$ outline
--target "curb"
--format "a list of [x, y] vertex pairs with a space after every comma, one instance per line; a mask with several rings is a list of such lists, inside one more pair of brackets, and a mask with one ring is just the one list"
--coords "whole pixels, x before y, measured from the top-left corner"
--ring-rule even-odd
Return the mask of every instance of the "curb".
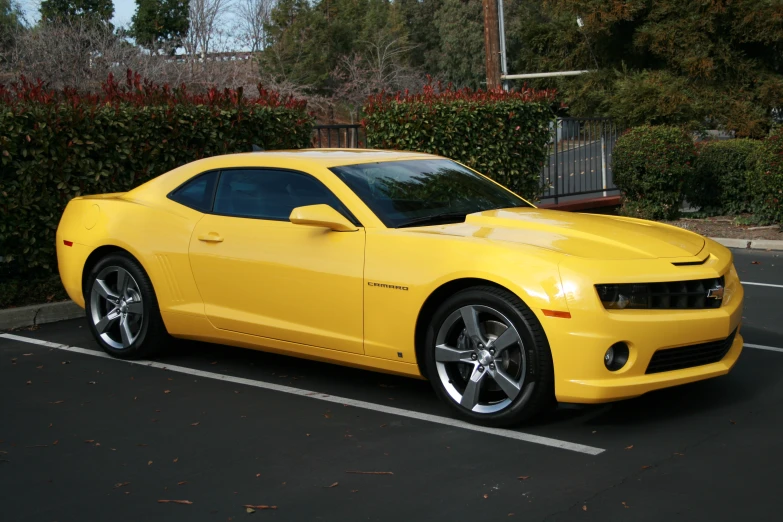
[[0, 310], [0, 330], [5, 330], [32, 326], [42, 324], [84, 317], [85, 311], [72, 301], [64, 301], [66, 302], [51, 303]]
[[715, 241], [726, 247], [731, 248], [763, 250], [779, 250], [783, 251], [783, 240], [752, 240], [728, 238], [709, 238]]

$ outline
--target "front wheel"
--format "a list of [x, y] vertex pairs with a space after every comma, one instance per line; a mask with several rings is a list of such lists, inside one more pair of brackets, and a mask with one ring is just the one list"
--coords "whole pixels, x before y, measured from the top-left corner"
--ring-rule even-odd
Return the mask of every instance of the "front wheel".
[[428, 376], [437, 394], [461, 416], [471, 421], [492, 426], [508, 426], [518, 424], [532, 417], [554, 401], [551, 352], [542, 327], [535, 316], [525, 304], [510, 292], [494, 287], [474, 287], [456, 293], [442, 304], [433, 316], [426, 340], [426, 365]]
[[119, 358], [134, 359], [149, 357], [158, 352], [168, 336], [160, 314], [155, 293], [149, 278], [137, 261], [127, 254], [117, 253], [106, 256], [95, 265], [87, 276], [85, 291], [86, 312], [90, 328], [98, 344], [109, 354]]

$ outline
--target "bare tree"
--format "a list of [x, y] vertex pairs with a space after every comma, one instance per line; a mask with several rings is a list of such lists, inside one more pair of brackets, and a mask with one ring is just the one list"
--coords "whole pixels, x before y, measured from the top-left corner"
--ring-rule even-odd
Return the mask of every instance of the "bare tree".
[[234, 11], [237, 18], [238, 34], [239, 39], [250, 48], [251, 52], [256, 52], [264, 49], [265, 35], [265, 25], [269, 23], [272, 10], [276, 4], [276, 0], [237, 0]]
[[370, 41], [363, 41], [364, 52], [342, 57], [336, 69], [331, 75], [341, 83], [334, 96], [348, 107], [352, 123], [357, 117], [362, 105], [370, 95], [383, 91], [418, 90], [426, 83], [425, 75], [405, 64], [404, 57], [416, 47], [406, 43], [404, 39], [389, 34], [379, 33]]
[[[224, 56], [205, 58], [198, 68], [192, 67], [185, 57], [158, 55], [132, 45], [112, 32], [111, 28], [98, 24], [91, 24], [75, 18], [52, 24], [43, 24], [33, 30], [19, 31], [5, 61], [0, 63], [0, 81], [9, 82], [22, 75], [35, 79], [42, 79], [54, 88], [74, 87], [83, 92], [97, 91], [110, 72], [122, 79], [128, 68], [155, 82], [176, 85], [185, 84], [193, 91], [202, 91], [210, 86], [229, 87], [243, 87], [248, 94], [254, 92], [259, 80], [257, 65], [249, 53], [228, 53]], [[217, 46], [222, 34], [216, 34]]]
[[185, 40], [185, 48], [188, 55], [194, 58], [198, 52], [204, 59], [210, 50], [210, 45], [224, 17], [231, 8], [232, 0], [189, 0], [189, 14], [190, 26], [188, 34]]

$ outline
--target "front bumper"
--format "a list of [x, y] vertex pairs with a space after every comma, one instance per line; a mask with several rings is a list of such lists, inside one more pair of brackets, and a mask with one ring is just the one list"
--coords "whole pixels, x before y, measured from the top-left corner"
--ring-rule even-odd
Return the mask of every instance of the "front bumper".
[[[709, 261], [701, 266], [679, 267], [657, 260], [657, 272], [653, 261], [623, 262], [604, 261], [600, 265], [588, 266], [564, 263], [559, 267], [572, 319], [548, 318], [544, 326], [550, 343], [555, 371], [555, 394], [560, 402], [597, 403], [635, 397], [654, 390], [724, 375], [734, 366], [742, 350], [743, 340], [739, 330], [742, 317], [744, 292], [732, 264], [730, 251], [720, 248], [715, 249]], [[725, 291], [721, 308], [690, 310], [605, 310], [592, 285], [611, 282], [631, 282], [639, 273], [650, 274], [651, 282], [725, 276]], [[737, 334], [726, 355], [719, 362], [658, 373], [646, 374], [649, 362], [657, 350], [686, 346], [727, 339], [736, 328]], [[618, 371], [610, 371], [604, 366], [603, 357], [610, 345], [621, 341], [628, 344], [630, 353], [628, 363]]]

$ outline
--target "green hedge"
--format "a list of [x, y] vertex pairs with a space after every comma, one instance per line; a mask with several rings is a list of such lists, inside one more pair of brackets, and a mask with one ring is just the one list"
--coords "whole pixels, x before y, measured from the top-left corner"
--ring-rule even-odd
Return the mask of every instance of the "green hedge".
[[71, 90], [51, 91], [40, 83], [23, 82], [8, 88], [0, 86], [0, 250], [0, 277], [20, 277], [26, 274], [56, 270], [54, 235], [63, 209], [71, 198], [83, 194], [126, 191], [178, 166], [203, 157], [250, 150], [253, 143], [268, 149], [300, 148], [309, 145], [314, 120], [306, 111], [304, 102], [283, 98], [276, 93], [261, 90], [257, 97], [245, 97], [241, 91], [212, 91], [199, 95], [189, 94], [184, 88], [174, 89], [145, 82], [130, 73], [127, 81], [123, 86], [110, 77], [100, 95], [81, 96]]
[[673, 219], [677, 217], [682, 199], [682, 188], [684, 181], [692, 175], [695, 152], [695, 148], [692, 138], [682, 128], [666, 126], [641, 126], [635, 128], [618, 138], [613, 151], [612, 166], [615, 184], [621, 189], [623, 198], [621, 212], [626, 215], [648, 219]]
[[503, 184], [524, 197], [535, 200], [541, 193], [541, 166], [546, 157], [547, 144], [550, 138], [549, 122], [554, 118], [549, 104], [552, 100], [552, 92], [526, 90], [514, 92], [441, 89], [437, 91], [429, 84], [420, 94], [399, 93], [393, 96], [383, 94], [372, 97], [364, 107], [368, 146], [376, 148], [417, 151], [442, 155], [463, 163]]
[[758, 150], [752, 155], [751, 160], [753, 167], [748, 174], [748, 185], [755, 219], [760, 223], [774, 223], [783, 225], [783, 127], [778, 127], [772, 131], [769, 137], [764, 140]]
[[697, 145], [697, 156], [692, 174], [686, 181], [683, 188], [684, 198], [691, 204], [700, 208], [702, 212], [715, 215], [737, 214], [754, 210], [748, 186], [748, 173], [754, 166], [752, 161], [762, 144], [760, 140], [742, 139], [704, 141]]

